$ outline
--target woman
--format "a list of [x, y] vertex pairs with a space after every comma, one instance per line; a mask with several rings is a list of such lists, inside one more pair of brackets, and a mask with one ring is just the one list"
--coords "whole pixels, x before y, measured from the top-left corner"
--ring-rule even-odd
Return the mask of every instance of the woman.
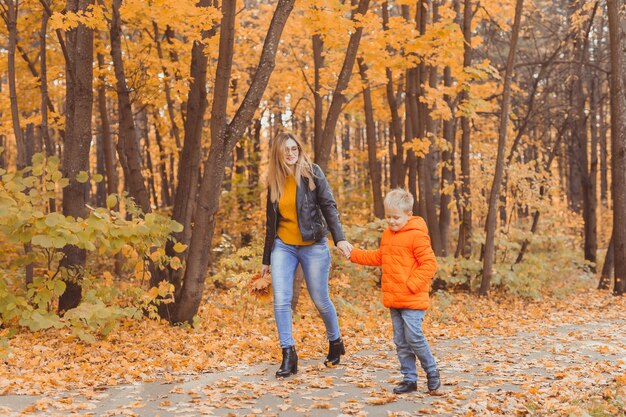
[[298, 359], [292, 334], [292, 316], [291, 305], [293, 294], [293, 277], [298, 264], [302, 266], [308, 291], [324, 322], [330, 350], [325, 361], [325, 366], [334, 366], [340, 363], [340, 357], [345, 351], [339, 328], [336, 310], [329, 297], [328, 284], [330, 265], [330, 256], [326, 236], [329, 229], [337, 247], [348, 257], [352, 246], [345, 240], [333, 195], [320, 167], [313, 164], [294, 135], [282, 132], [275, 139], [270, 150], [266, 220], [266, 236], [263, 257], [262, 276], [269, 272], [272, 264], [272, 284], [274, 299], [274, 313], [283, 357], [280, 368], [276, 373], [276, 377], [286, 377], [296, 373]]

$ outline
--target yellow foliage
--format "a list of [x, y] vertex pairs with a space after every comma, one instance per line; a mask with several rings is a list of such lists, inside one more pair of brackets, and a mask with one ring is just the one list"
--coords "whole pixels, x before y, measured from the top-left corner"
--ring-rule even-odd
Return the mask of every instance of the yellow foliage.
[[412, 149], [415, 154], [418, 158], [422, 158], [426, 156], [429, 152], [431, 144], [430, 140], [425, 138], [419, 139], [421, 138], [413, 138], [412, 141], [404, 144], [405, 149]]

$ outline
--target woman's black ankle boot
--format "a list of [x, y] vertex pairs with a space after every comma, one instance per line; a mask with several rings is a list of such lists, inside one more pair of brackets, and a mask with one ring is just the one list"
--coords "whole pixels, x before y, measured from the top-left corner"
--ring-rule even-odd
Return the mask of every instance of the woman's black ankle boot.
[[345, 348], [342, 340], [343, 339], [339, 338], [333, 341], [329, 341], [329, 351], [326, 359], [323, 363], [327, 366], [335, 366], [339, 364], [341, 355], [345, 354]]
[[278, 371], [276, 371], [276, 377], [287, 377], [293, 374], [297, 374], [297, 367], [298, 357], [294, 346], [282, 349], [282, 362], [280, 367]]

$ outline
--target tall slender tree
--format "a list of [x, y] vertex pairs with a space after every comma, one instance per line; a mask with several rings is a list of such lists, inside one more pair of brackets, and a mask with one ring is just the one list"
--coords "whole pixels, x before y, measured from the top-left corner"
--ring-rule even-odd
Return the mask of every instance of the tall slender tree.
[[17, 165], [18, 169], [23, 169], [28, 164], [24, 134], [20, 122], [20, 113], [18, 101], [16, 65], [15, 58], [18, 36], [17, 27], [19, 0], [3, 0], [2, 16], [7, 26], [9, 36], [8, 39], [8, 76], [11, 116], [13, 127], [13, 131], [17, 148]]
[[182, 286], [176, 295], [174, 310], [170, 316], [172, 322], [191, 322], [198, 310], [201, 301], [210, 255], [210, 251], [227, 157], [249, 125], [260, 102], [274, 67], [279, 42], [285, 24], [293, 8], [295, 0], [279, 0], [265, 38], [260, 59], [249, 88], [244, 98], [232, 119], [228, 123], [227, 112], [228, 89], [230, 84], [235, 30], [236, 0], [225, 0], [222, 4], [222, 17], [220, 25], [220, 42], [211, 115], [211, 145], [208, 158], [204, 162], [204, 167], [185, 272]]
[[[465, 85], [461, 91], [459, 98], [460, 103], [465, 107], [462, 112], [460, 119], [462, 132], [460, 152], [461, 171], [460, 180], [460, 197], [461, 199], [460, 210], [461, 208], [457, 249], [456, 248], [455, 257], [461, 255], [467, 258], [471, 255], [472, 222], [471, 201], [470, 153], [471, 127], [471, 115], [468, 107], [470, 98], [469, 91], [469, 85]], [[472, 0], [464, 0], [463, 23], [464, 48], [463, 65], [464, 69], [469, 69], [472, 64], [472, 31], [471, 27], [472, 21]]]
[[[82, 23], [78, 24], [66, 33], [68, 56], [66, 64], [66, 112], [65, 139], [63, 149], [62, 174], [71, 181], [63, 190], [63, 215], [86, 218], [87, 185], [76, 180], [77, 175], [82, 171], [89, 172], [89, 155], [92, 138], [93, 78], [93, 30]], [[83, 277], [86, 260], [86, 250], [68, 244], [63, 250], [64, 255], [60, 266], [66, 271], [64, 278], [66, 290], [59, 300], [59, 311], [66, 311], [80, 304], [82, 293], [81, 282]], [[67, 0], [66, 10], [75, 13], [85, 13], [93, 4], [93, 0]]]
[[[45, 149], [47, 155], [51, 156], [55, 154], [54, 144], [50, 132], [48, 119], [49, 101], [50, 103], [48, 88], [47, 65], [47, 32], [49, 16], [45, 9], [42, 14], [40, 34], [40, 50], [39, 54], [40, 58], [40, 82], [41, 100], [40, 104], [41, 122], [40, 130]], [[50, 203], [50, 211], [56, 211], [55, 200], [51, 198]], [[43, 0], [46, 4], [48, 0]]]
[[367, 66], [362, 58], [358, 58], [358, 62], [359, 70], [364, 87], [363, 90], [364, 108], [366, 123], [366, 132], [368, 159], [368, 164], [374, 207], [374, 215], [379, 218], [384, 218], [384, 210], [382, 193], [381, 174], [380, 164], [377, 158], [377, 147], [376, 132], [371, 90], [369, 80], [367, 74]]
[[611, 67], [610, 82], [611, 122], [611, 159], [613, 210], [613, 251], [614, 273], [614, 295], [623, 295], [626, 290], [626, 195], [623, 191], [626, 187], [626, 104], [624, 94], [623, 65], [621, 37], [622, 36], [619, 15], [618, 0], [607, 0], [609, 30]]
[[151, 212], [150, 198], [142, 171], [143, 167], [140, 148], [133, 113], [129, 90], [127, 85], [122, 52], [122, 31], [120, 11], [122, 0], [113, 0], [111, 12], [112, 16], [110, 29], [111, 53], [116, 80], [116, 89], [118, 100], [118, 140], [117, 144], [119, 159], [124, 172], [125, 181], [128, 187], [131, 196], [144, 213]]
[[331, 153], [332, 146], [335, 140], [335, 129], [341, 113], [342, 108], [346, 101], [344, 93], [351, 77], [363, 31], [363, 27], [358, 22], [367, 11], [369, 6], [369, 0], [360, 0], [353, 14], [353, 20], [357, 26], [351, 35], [347, 46], [342, 68], [337, 78], [337, 83], [333, 92], [331, 102], [327, 113], [321, 138], [321, 143], [315, 147], [315, 162], [324, 170], [326, 169]]
[[524, 0], [516, 0], [515, 15], [511, 35], [511, 39], [504, 77], [497, 152], [495, 174], [489, 198], [487, 219], [485, 227], [486, 237], [484, 250], [482, 279], [479, 292], [483, 296], [487, 295], [490, 288], [493, 271], [493, 266], [495, 255], [495, 241], [497, 213], [498, 215], [497, 204], [499, 199], [500, 189], [505, 169], [504, 164], [508, 131], [508, 126], [510, 114], [511, 89], [514, 67], [523, 9]]
[[[405, 178], [404, 157], [404, 153], [402, 133], [402, 121], [399, 114], [399, 106], [394, 87], [394, 78], [392, 69], [386, 66], [385, 71], [387, 83], [386, 84], [386, 97], [389, 107], [391, 115], [390, 138], [390, 148], [393, 152], [390, 152], [390, 180], [391, 188], [403, 187]], [[389, 31], [389, 12], [390, 6], [388, 1], [384, 1], [381, 6], [382, 10], [382, 18], [383, 30]]]

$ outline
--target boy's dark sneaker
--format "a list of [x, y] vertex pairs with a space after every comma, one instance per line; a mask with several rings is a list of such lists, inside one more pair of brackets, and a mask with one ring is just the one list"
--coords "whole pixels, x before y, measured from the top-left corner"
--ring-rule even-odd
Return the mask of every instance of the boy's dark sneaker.
[[399, 385], [394, 388], [393, 391], [396, 394], [402, 394], [412, 392], [417, 390], [417, 383], [413, 381], [402, 381]]
[[441, 386], [439, 371], [435, 371], [427, 376], [427, 387], [430, 393], [432, 393], [438, 390]]

